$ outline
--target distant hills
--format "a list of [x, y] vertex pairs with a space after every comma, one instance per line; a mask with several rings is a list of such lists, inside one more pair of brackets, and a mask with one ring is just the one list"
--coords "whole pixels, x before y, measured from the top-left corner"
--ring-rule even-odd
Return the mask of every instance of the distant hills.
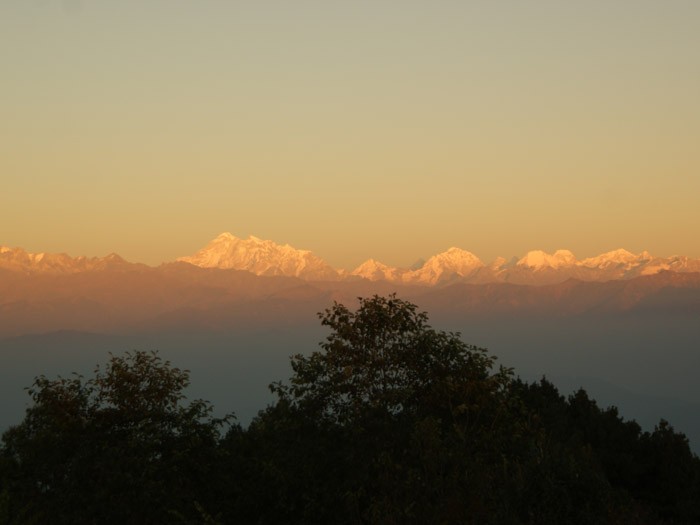
[[[222, 233], [193, 255], [179, 258], [178, 261], [202, 268], [228, 269], [245, 271], [258, 276], [294, 277], [307, 281], [355, 281], [361, 278], [373, 282], [382, 281], [394, 284], [426, 286], [443, 286], [459, 283], [477, 284], [498, 283], [545, 285], [561, 283], [571, 279], [596, 282], [631, 279], [667, 271], [679, 273], [700, 272], [700, 259], [692, 259], [685, 256], [656, 257], [646, 252], [634, 254], [622, 248], [579, 261], [569, 250], [558, 250], [553, 255], [539, 250], [530, 251], [522, 257], [508, 260], [501, 257], [487, 264], [471, 252], [455, 247], [433, 256], [411, 268], [396, 268], [372, 259], [366, 261], [352, 271], [337, 270], [311, 252], [251, 236], [247, 239], [238, 238], [229, 233]], [[65, 254], [29, 253], [19, 248], [0, 247], [0, 269], [27, 274], [67, 274], [111, 270], [116, 271], [147, 270], [147, 266], [129, 263], [114, 253], [102, 258], [71, 257]]]

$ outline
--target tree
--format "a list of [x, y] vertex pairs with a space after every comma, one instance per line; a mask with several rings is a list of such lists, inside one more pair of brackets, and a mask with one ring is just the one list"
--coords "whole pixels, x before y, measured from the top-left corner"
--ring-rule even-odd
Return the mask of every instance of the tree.
[[[271, 385], [279, 400], [256, 418], [244, 436], [232, 436], [247, 448], [248, 492], [239, 501], [265, 501], [264, 505], [242, 511], [239, 515], [254, 523], [349, 523], [582, 524], [623, 522], [633, 511], [618, 503], [598, 457], [588, 444], [572, 446], [567, 439], [586, 423], [570, 414], [570, 406], [551, 384], [529, 385], [513, 378], [511, 370], [497, 366], [485, 349], [463, 343], [460, 334], [434, 330], [417, 306], [394, 296], [360, 298], [355, 311], [337, 303], [318, 316], [331, 331], [317, 352], [291, 357], [293, 373], [289, 382]], [[581, 409], [587, 408], [581, 392]]]
[[[292, 357], [293, 376], [288, 384], [276, 383], [272, 387], [279, 397], [277, 405], [261, 415], [250, 429], [261, 433], [258, 442], [265, 443], [266, 428], [275, 428], [274, 444], [260, 454], [274, 464], [287, 460], [297, 474], [282, 490], [288, 497], [287, 516], [297, 515], [297, 522], [309, 522], [311, 516], [321, 516], [330, 507], [349, 522], [399, 523], [454, 522], [498, 522], [501, 505], [497, 495], [509, 490], [510, 469], [525, 446], [520, 441], [518, 407], [509, 396], [511, 370], [495, 367], [495, 360], [485, 349], [463, 343], [459, 334], [437, 331], [428, 326], [428, 317], [413, 304], [393, 296], [379, 297], [361, 298], [355, 312], [338, 303], [319, 315], [323, 324], [332, 330], [317, 352]], [[325, 479], [328, 457], [333, 459], [335, 501], [320, 501], [329, 491], [327, 485], [319, 495], [315, 479]], [[294, 443], [288, 437], [303, 431], [313, 439], [313, 451], [302, 444], [280, 447], [279, 442]], [[279, 459], [279, 449], [290, 452]], [[326, 454], [320, 461], [319, 450]]]
[[502, 391], [507, 384], [511, 371], [503, 368], [492, 375], [495, 360], [485, 349], [463, 343], [459, 333], [436, 332], [428, 324], [427, 313], [417, 311], [417, 306], [394, 296], [384, 297], [376, 296], [368, 299], [360, 298], [360, 307], [354, 312], [339, 303], [319, 315], [324, 326], [328, 326], [333, 331], [321, 345], [322, 351], [312, 353], [309, 357], [299, 354], [292, 357], [293, 376], [289, 386], [277, 383], [272, 388], [280, 397], [306, 409], [316, 411], [325, 419], [341, 424], [349, 423], [370, 413], [396, 417], [410, 413], [428, 413], [435, 415], [435, 409], [455, 415], [466, 410], [468, 399], [475, 402], [484, 393], [474, 386], [484, 386], [488, 392]]
[[81, 376], [51, 380], [43, 376], [38, 377], [29, 391], [33, 402], [21, 423], [4, 433], [0, 450], [10, 484], [8, 488], [10, 523], [158, 523], [182, 521], [208, 514], [207, 505], [213, 505], [211, 466], [215, 465], [220, 428], [228, 418], [213, 419], [209, 403], [197, 399], [186, 405], [183, 390], [189, 385], [189, 372], [173, 367], [154, 352], [135, 351], [111, 357], [106, 369], [96, 368], [94, 378], [86, 380]]

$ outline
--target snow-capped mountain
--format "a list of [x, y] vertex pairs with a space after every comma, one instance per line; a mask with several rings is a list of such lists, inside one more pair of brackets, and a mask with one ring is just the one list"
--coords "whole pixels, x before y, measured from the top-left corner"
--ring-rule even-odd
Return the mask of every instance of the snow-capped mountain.
[[553, 255], [539, 250], [529, 252], [515, 264], [505, 268], [500, 276], [503, 281], [521, 284], [553, 284], [571, 278], [586, 281], [598, 281], [625, 280], [640, 276], [657, 274], [662, 271], [689, 272], [700, 272], [700, 261], [679, 256], [674, 256], [666, 259], [655, 257], [645, 250], [637, 255], [624, 249], [617, 249], [597, 256], [584, 259], [579, 262], [569, 250], [557, 250]]
[[613, 251], [607, 252], [595, 257], [585, 259], [580, 261], [580, 265], [585, 267], [598, 269], [619, 268], [623, 268], [629, 270], [652, 258], [650, 254], [645, 251], [638, 255], [636, 255], [624, 249], [619, 249]]
[[446, 251], [429, 258], [423, 265], [414, 270], [391, 267], [372, 259], [367, 260], [350, 273], [353, 275], [363, 277], [372, 281], [383, 280], [397, 283], [410, 284], [430, 285], [468, 279], [484, 267], [484, 263], [472, 253], [458, 248], [452, 247]]
[[486, 265], [476, 256], [470, 252], [455, 247], [451, 247], [446, 251], [429, 258], [421, 268], [408, 273], [403, 276], [403, 281], [407, 283], [416, 284], [433, 285], [458, 280], [468, 280]]
[[517, 262], [517, 266], [520, 266], [535, 270], [540, 270], [546, 268], [558, 269], [575, 266], [577, 263], [576, 259], [572, 252], [568, 250], [557, 250], [552, 256], [541, 250], [528, 251], [529, 252]]
[[541, 250], [530, 251], [520, 258], [514, 258], [509, 261], [500, 256], [487, 266], [473, 254], [457, 248], [452, 248], [447, 251], [430, 258], [422, 267], [412, 270], [391, 267], [370, 259], [354, 270], [352, 274], [374, 281], [383, 280], [399, 284], [438, 285], [456, 282], [479, 284], [504, 282], [527, 285], [542, 285], [559, 283], [572, 278], [584, 281], [604, 281], [629, 279], [640, 276], [657, 274], [662, 271], [685, 272], [700, 272], [700, 261], [683, 256], [674, 256], [666, 259], [654, 257], [646, 251], [636, 254], [623, 249], [616, 250], [579, 261], [570, 250], [558, 250], [551, 254]]
[[666, 270], [680, 272], [700, 271], [700, 261], [680, 256], [665, 259], [652, 257], [647, 251], [635, 254], [623, 249], [616, 250], [579, 261], [570, 250], [560, 249], [551, 254], [541, 250], [528, 251], [523, 257], [507, 260], [501, 256], [486, 266], [474, 253], [455, 247], [431, 257], [418, 268], [410, 269], [390, 266], [374, 259], [369, 259], [350, 272], [335, 269], [307, 250], [298, 250], [286, 244], [282, 245], [252, 236], [247, 239], [240, 239], [229, 233], [223, 233], [194, 255], [177, 259], [200, 267], [245, 270], [258, 275], [290, 276], [308, 280], [339, 280], [360, 278], [375, 282], [382, 281], [403, 285], [435, 286], [459, 282], [478, 284], [501, 282], [530, 285], [556, 284], [572, 278], [585, 281], [606, 281], [654, 274]]
[[692, 259], [686, 256], [681, 256], [675, 255], [665, 259], [665, 260], [669, 267], [668, 269], [672, 271], [679, 272], [700, 272], [700, 259]]
[[212, 268], [246, 270], [257, 275], [297, 277], [307, 280], [338, 280], [340, 276], [339, 272], [334, 269], [314, 254], [307, 250], [298, 250], [287, 244], [281, 245], [269, 240], [263, 240], [251, 235], [248, 239], [240, 239], [225, 231], [192, 256], [179, 258], [178, 261], [185, 262], [202, 268]]
[[[201, 268], [233, 269], [247, 271], [255, 275], [295, 277], [309, 281], [339, 281], [364, 279], [373, 282], [384, 282], [398, 285], [441, 286], [459, 282], [472, 284], [507, 283], [526, 285], [547, 285], [560, 283], [570, 279], [594, 282], [631, 279], [667, 271], [679, 273], [700, 272], [700, 260], [682, 256], [663, 258], [655, 257], [646, 251], [636, 254], [623, 249], [614, 250], [578, 261], [571, 251], [560, 249], [551, 254], [541, 250], [528, 251], [524, 256], [507, 259], [499, 257], [487, 265], [471, 252], [453, 247], [409, 268], [393, 267], [370, 258], [352, 271], [336, 270], [308, 250], [299, 250], [287, 244], [282, 245], [252, 236], [244, 240], [229, 233], [222, 233], [194, 255], [177, 259]], [[123, 271], [150, 268], [144, 265], [127, 262], [114, 253], [104, 257], [71, 257], [63, 253], [30, 253], [20, 248], [0, 247], [0, 269], [27, 274], [69, 274], [104, 270]]]
[[113, 253], [103, 257], [72, 257], [64, 253], [31, 253], [19, 248], [11, 248], [0, 245], [0, 268], [7, 270], [29, 274], [39, 273], [56, 274], [68, 274], [109, 269], [125, 269], [142, 265], [135, 265], [126, 261], [118, 255]]
[[363, 263], [352, 271], [351, 275], [360, 277], [372, 281], [379, 281], [383, 280], [393, 282], [402, 282], [404, 275], [410, 271], [408, 270], [399, 268], [391, 267], [373, 259], [369, 259]]

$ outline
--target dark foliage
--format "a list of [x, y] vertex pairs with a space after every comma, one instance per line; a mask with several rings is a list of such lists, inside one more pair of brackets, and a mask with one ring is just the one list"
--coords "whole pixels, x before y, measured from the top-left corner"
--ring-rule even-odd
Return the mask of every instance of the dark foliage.
[[4, 433], [1, 452], [4, 488], [9, 497], [4, 508], [8, 523], [103, 524], [187, 522], [200, 516], [211, 503], [212, 467], [217, 464], [219, 428], [223, 421], [210, 418], [211, 407], [203, 401], [196, 401], [184, 406], [182, 390], [189, 384], [188, 372], [171, 367], [154, 353], [134, 352], [113, 357], [104, 371], [97, 369], [94, 378], [87, 380], [79, 376], [54, 380], [38, 377], [29, 392], [35, 404], [27, 410], [24, 421]]
[[516, 378], [483, 349], [463, 343], [459, 334], [434, 331], [416, 306], [395, 297], [364, 298], [355, 312], [338, 303], [319, 316], [331, 332], [317, 353], [293, 356], [290, 382], [271, 385], [279, 400], [260, 413], [246, 430], [233, 425], [222, 439], [218, 433], [225, 421], [211, 419], [209, 404], [197, 400], [185, 406], [182, 393], [188, 382], [187, 372], [173, 368], [153, 354], [138, 352], [112, 358], [105, 372], [97, 370], [93, 379], [37, 379], [30, 393], [34, 401], [23, 422], [5, 433], [0, 448], [0, 523], [309, 523], [612, 524], [700, 524], [700, 460], [691, 453], [687, 440], [663, 420], [653, 432], [643, 432], [635, 422], [623, 421], [615, 408], [601, 409], [582, 389], [565, 399], [546, 378], [530, 385]]

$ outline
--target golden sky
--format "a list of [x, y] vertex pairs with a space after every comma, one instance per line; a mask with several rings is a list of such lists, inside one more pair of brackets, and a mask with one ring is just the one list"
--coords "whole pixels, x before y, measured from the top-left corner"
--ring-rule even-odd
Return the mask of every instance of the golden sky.
[[666, 256], [678, 253], [700, 258], [700, 1], [404, 1], [52, 0], [3, 0], [0, 9], [0, 244], [36, 251], [65, 251], [72, 255], [103, 255], [113, 250], [130, 260], [154, 264], [192, 253], [222, 231], [255, 236], [312, 250], [336, 267], [352, 268], [369, 257], [404, 266], [456, 245], [487, 260], [537, 249], [569, 248], [579, 259], [619, 247]]

